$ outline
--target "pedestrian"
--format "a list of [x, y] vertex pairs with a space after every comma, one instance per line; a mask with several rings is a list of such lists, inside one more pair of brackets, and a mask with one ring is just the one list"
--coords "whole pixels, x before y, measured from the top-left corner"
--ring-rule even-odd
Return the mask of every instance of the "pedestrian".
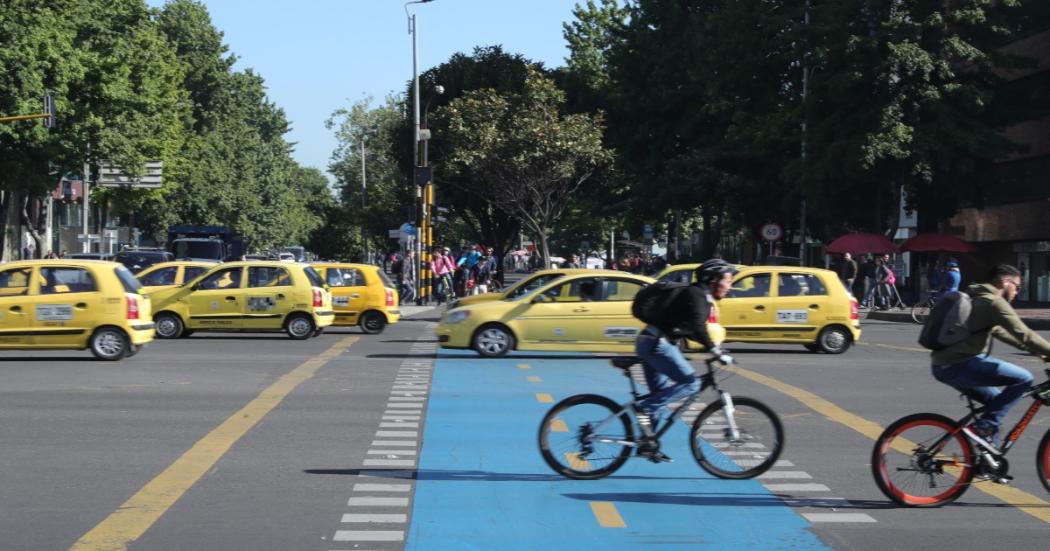
[[945, 271], [939, 281], [942, 292], [954, 292], [959, 290], [961, 282], [961, 274], [958, 261], [951, 257], [945, 264]]
[[492, 269], [492, 264], [487, 253], [480, 258], [474, 269], [475, 288], [473, 294], [483, 294], [489, 292], [490, 280], [493, 274]]
[[46, 259], [53, 259], [57, 258], [53, 251], [54, 250], [49, 249], [44, 257]]
[[34, 245], [30, 241], [23, 249], [22, 260], [32, 260], [34, 257]]
[[840, 265], [839, 276], [852, 296], [853, 293], [853, 285], [857, 276], [858, 268], [856, 263], [852, 258], [851, 253], [845, 252]]
[[577, 269], [581, 268], [579, 258], [577, 254], [571, 254], [569, 259], [563, 264], [563, 268], [570, 269]]
[[406, 304], [414, 302], [416, 296], [415, 287], [416, 280], [414, 266], [414, 253], [410, 248], [406, 253], [400, 262], [401, 304]]
[[863, 284], [861, 306], [868, 308], [872, 306], [870, 302], [872, 296], [875, 290], [876, 284], [875, 272], [877, 267], [873, 256], [869, 253], [864, 264], [860, 267], [858, 276], [862, 279]]

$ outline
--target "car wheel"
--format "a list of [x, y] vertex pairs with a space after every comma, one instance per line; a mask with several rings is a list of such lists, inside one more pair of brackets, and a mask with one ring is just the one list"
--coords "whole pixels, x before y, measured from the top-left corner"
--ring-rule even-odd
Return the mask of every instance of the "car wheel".
[[124, 357], [127, 353], [130, 346], [130, 342], [126, 334], [120, 329], [113, 327], [104, 327], [96, 330], [91, 337], [89, 343], [89, 347], [96, 358], [109, 361], [115, 361]]
[[828, 354], [840, 354], [846, 351], [852, 345], [852, 337], [848, 330], [840, 326], [831, 326], [822, 330], [818, 337], [817, 344], [818, 348]]
[[325, 328], [317, 328], [313, 333], [313, 337], [317, 337], [323, 334], [325, 330]]
[[385, 316], [379, 312], [375, 311], [368, 311], [363, 314], [359, 322], [359, 325], [364, 333], [369, 334], [379, 334], [384, 330], [386, 323]]
[[131, 345], [130, 344], [127, 351], [124, 356], [129, 358], [135, 356], [143, 347], [143, 345], [135, 345]]
[[181, 335], [181, 338], [185, 338], [190, 336], [194, 334], [195, 330], [184, 329]]
[[303, 340], [309, 338], [315, 330], [313, 322], [308, 316], [301, 314], [291, 316], [286, 323], [285, 329], [289, 337], [296, 340]]
[[506, 328], [496, 325], [489, 325], [482, 328], [476, 332], [473, 341], [473, 347], [476, 352], [485, 357], [501, 357], [506, 355], [514, 346], [514, 337]]
[[818, 352], [822, 349], [816, 344], [806, 344], [802, 346], [804, 346], [808, 351], [813, 352]]
[[184, 335], [184, 325], [180, 317], [171, 313], [160, 313], [155, 318], [155, 333], [158, 338], [165, 339], [173, 339]]

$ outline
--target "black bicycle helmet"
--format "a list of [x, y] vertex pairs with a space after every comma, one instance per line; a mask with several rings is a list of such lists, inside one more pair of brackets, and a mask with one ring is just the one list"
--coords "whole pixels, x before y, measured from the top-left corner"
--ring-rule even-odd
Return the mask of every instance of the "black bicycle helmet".
[[733, 274], [737, 272], [733, 265], [721, 259], [716, 258], [706, 261], [696, 268], [694, 272], [696, 281], [701, 284], [707, 285], [722, 278], [726, 273]]

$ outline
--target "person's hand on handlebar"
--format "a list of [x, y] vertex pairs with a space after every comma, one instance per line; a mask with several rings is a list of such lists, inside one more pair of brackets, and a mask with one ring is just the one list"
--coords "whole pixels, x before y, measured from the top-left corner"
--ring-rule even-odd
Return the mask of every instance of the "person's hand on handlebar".
[[731, 365], [735, 363], [734, 358], [721, 348], [716, 347], [710, 350], [712, 355], [711, 359], [719, 362], [725, 365]]

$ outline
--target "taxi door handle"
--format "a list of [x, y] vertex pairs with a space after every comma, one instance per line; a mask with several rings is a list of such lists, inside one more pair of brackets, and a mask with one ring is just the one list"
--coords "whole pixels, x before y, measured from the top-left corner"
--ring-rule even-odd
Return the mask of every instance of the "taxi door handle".
[[819, 309], [819, 305], [815, 304], [811, 304], [810, 306], [809, 304], [809, 308], [815, 310]]
[[353, 293], [349, 296], [352, 298], [360, 298], [360, 294], [356, 293]]
[[87, 308], [87, 304], [82, 302], [80, 303], [75, 304], [75, 307], [78, 309], [85, 309]]
[[587, 312], [591, 311], [587, 308], [584, 308], [580, 307], [582, 308], [577, 308], [572, 311], [574, 312]]
[[14, 313], [21, 314], [23, 313], [21, 307], [17, 305], [9, 307], [9, 311]]
[[229, 302], [236, 302], [236, 298], [232, 296], [228, 296], [224, 298], [226, 299], [225, 300]]
[[763, 311], [765, 310], [765, 306], [763, 305], [756, 305], [754, 309], [758, 311]]
[[276, 299], [283, 300], [286, 298], [284, 294], [278, 294]]

